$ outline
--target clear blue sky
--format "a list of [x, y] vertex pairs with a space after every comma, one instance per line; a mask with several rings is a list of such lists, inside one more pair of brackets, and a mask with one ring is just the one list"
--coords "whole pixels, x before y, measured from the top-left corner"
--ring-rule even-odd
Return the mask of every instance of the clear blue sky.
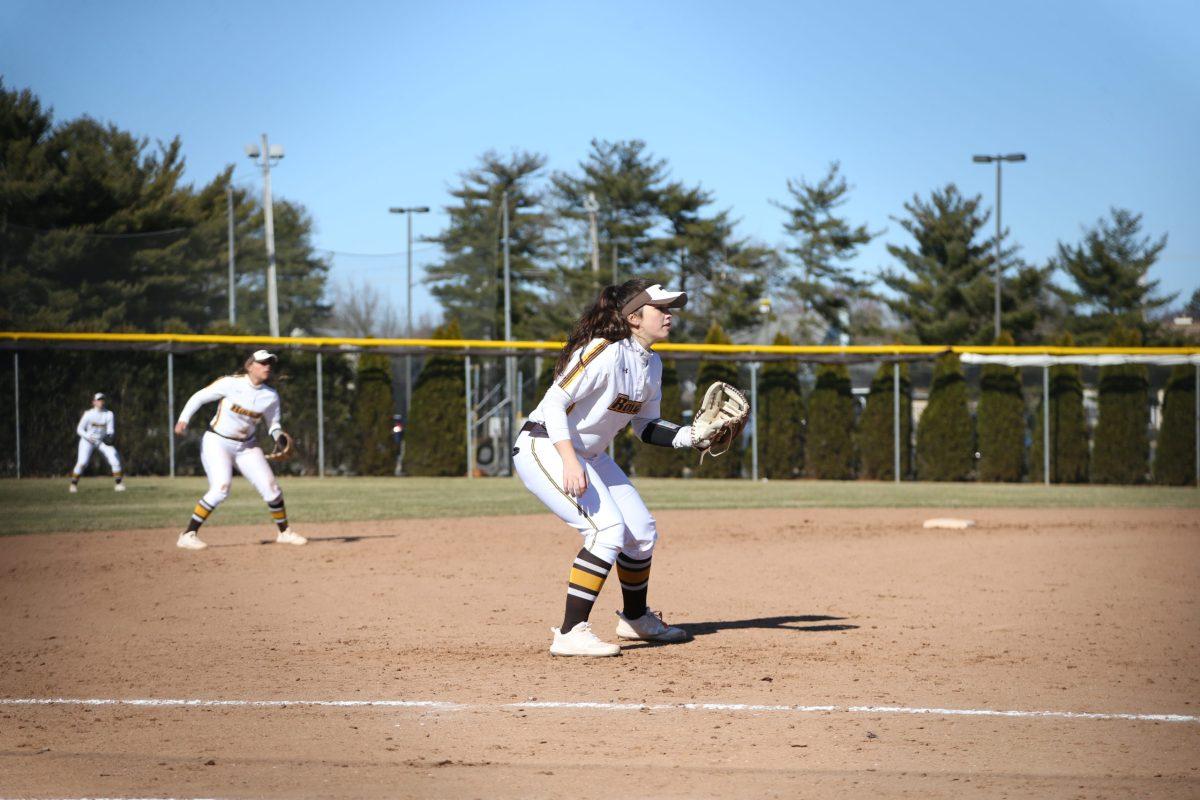
[[[836, 159], [855, 188], [846, 213], [884, 233], [855, 263], [866, 274], [890, 263], [883, 244], [907, 242], [903, 231], [891, 219], [911, 196], [951, 182], [994, 203], [994, 171], [971, 162], [972, 153], [1026, 152], [1030, 160], [1005, 169], [1003, 218], [1028, 260], [1041, 262], [1116, 204], [1143, 213], [1146, 232], [1171, 236], [1154, 277], [1184, 301], [1200, 281], [1200, 3], [1177, 0], [1151, 3], [1075, 2], [986, 4], [955, 2], [387, 2], [75, 2], [0, 0], [0, 71], [9, 87], [30, 87], [62, 119], [86, 113], [152, 138], [182, 137], [192, 179], [204, 182], [231, 161], [248, 186], [259, 180], [241, 148], [265, 131], [288, 152], [273, 178], [277, 194], [304, 203], [316, 219], [318, 247], [349, 253], [393, 253], [404, 250], [404, 222], [386, 211], [391, 205], [445, 205], [449, 185], [487, 149], [544, 152], [552, 169], [570, 169], [585, 155], [591, 138], [640, 138], [670, 163], [675, 177], [707, 188], [741, 220], [739, 232], [771, 244], [782, 240], [782, 215], [769, 201], [783, 198], [788, 177], [817, 178]], [[392, 282], [394, 303], [403, 310], [403, 257], [337, 257], [334, 275]], [[445, 222], [440, 213], [418, 218], [417, 234], [434, 232]], [[426, 293], [418, 291], [417, 314], [434, 307]], [[436, 256], [425, 245], [416, 262]]]

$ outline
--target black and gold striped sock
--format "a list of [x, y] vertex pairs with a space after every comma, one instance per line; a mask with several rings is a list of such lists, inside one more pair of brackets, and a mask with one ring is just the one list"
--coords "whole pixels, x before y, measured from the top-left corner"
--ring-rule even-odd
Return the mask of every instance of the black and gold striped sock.
[[208, 505], [202, 498], [197, 502], [187, 528], [187, 532], [193, 532], [198, 531], [201, 526], [207, 519], [213, 510], [213, 506]]
[[623, 595], [623, 615], [628, 619], [634, 619], [642, 616], [647, 608], [648, 581], [651, 567], [651, 558], [639, 559], [631, 558], [623, 553], [618, 556], [616, 564]]
[[115, 484], [121, 484], [123, 479], [123, 472], [119, 471], [115, 471], [117, 472], [113, 472], [113, 476]]
[[598, 595], [612, 566], [613, 565], [582, 548], [575, 558], [570, 573], [564, 618], [560, 631], [565, 634], [569, 632], [579, 623], [587, 620]]
[[281, 533], [288, 529], [288, 521], [282, 492], [275, 500], [268, 502], [268, 506], [271, 512], [271, 515], [278, 529]]
[[78, 485], [80, 477], [78, 473], [73, 472], [71, 476], [71, 485]]

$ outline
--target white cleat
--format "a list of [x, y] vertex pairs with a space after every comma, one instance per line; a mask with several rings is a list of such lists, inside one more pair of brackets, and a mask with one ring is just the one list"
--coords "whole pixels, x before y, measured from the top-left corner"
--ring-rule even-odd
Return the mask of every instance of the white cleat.
[[603, 642], [593, 633], [589, 622], [585, 621], [579, 623], [569, 632], [565, 634], [561, 633], [559, 628], [550, 628], [554, 638], [550, 650], [550, 654], [558, 656], [581, 656], [604, 657], [620, 655], [620, 648], [616, 645]]
[[303, 536], [293, 532], [290, 528], [278, 533], [275, 542], [281, 544], [302, 545], [306, 544], [308, 540]]
[[126, 491], [126, 486], [122, 483], [123, 484], [114, 484], [114, 492], [122, 492]]
[[74, 494], [78, 492], [78, 488], [76, 484], [71, 484], [70, 483], [68, 492]]
[[206, 549], [207, 544], [199, 539], [196, 531], [185, 531], [180, 534], [176, 546], [183, 549], [198, 550]]
[[616, 628], [616, 634], [619, 639], [676, 643], [686, 641], [689, 637], [687, 632], [683, 628], [666, 625], [662, 620], [661, 613], [648, 608], [642, 616], [629, 620], [620, 611], [616, 612], [619, 619]]

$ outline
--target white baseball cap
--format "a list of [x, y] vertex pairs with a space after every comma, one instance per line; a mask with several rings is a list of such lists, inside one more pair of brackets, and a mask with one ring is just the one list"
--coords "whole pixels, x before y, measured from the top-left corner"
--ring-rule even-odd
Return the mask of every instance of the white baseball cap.
[[93, 395], [93, 400], [102, 400], [106, 399], [106, 395], [102, 392], [98, 392]]
[[633, 313], [645, 305], [651, 305], [662, 308], [680, 308], [686, 305], [687, 299], [687, 292], [672, 292], [665, 290], [658, 283], [650, 286], [626, 303], [622, 309], [623, 316]]
[[264, 349], [259, 349], [253, 353], [251, 357], [255, 362], [262, 363], [276, 363], [278, 359], [276, 355]]

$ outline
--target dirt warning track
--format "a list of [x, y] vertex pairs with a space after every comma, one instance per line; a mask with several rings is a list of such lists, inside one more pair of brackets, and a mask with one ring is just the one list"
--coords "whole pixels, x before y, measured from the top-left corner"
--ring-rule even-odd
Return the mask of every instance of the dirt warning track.
[[[0, 796], [607, 797], [624, 785], [642, 796], [982, 796], [1191, 797], [1200, 790], [1200, 519], [1194, 510], [846, 510], [662, 512], [650, 603], [693, 634], [692, 642], [669, 646], [627, 645], [617, 660], [552, 659], [546, 652], [577, 537], [546, 516], [303, 525], [313, 543], [302, 548], [265, 545], [268, 527], [207, 529], [208, 551], [180, 552], [170, 530], [0, 538], [0, 697], [20, 702], [0, 703]], [[606, 586], [593, 616], [597, 632], [611, 641], [619, 590]], [[970, 516], [978, 526], [964, 531], [922, 530], [924, 518]]]

